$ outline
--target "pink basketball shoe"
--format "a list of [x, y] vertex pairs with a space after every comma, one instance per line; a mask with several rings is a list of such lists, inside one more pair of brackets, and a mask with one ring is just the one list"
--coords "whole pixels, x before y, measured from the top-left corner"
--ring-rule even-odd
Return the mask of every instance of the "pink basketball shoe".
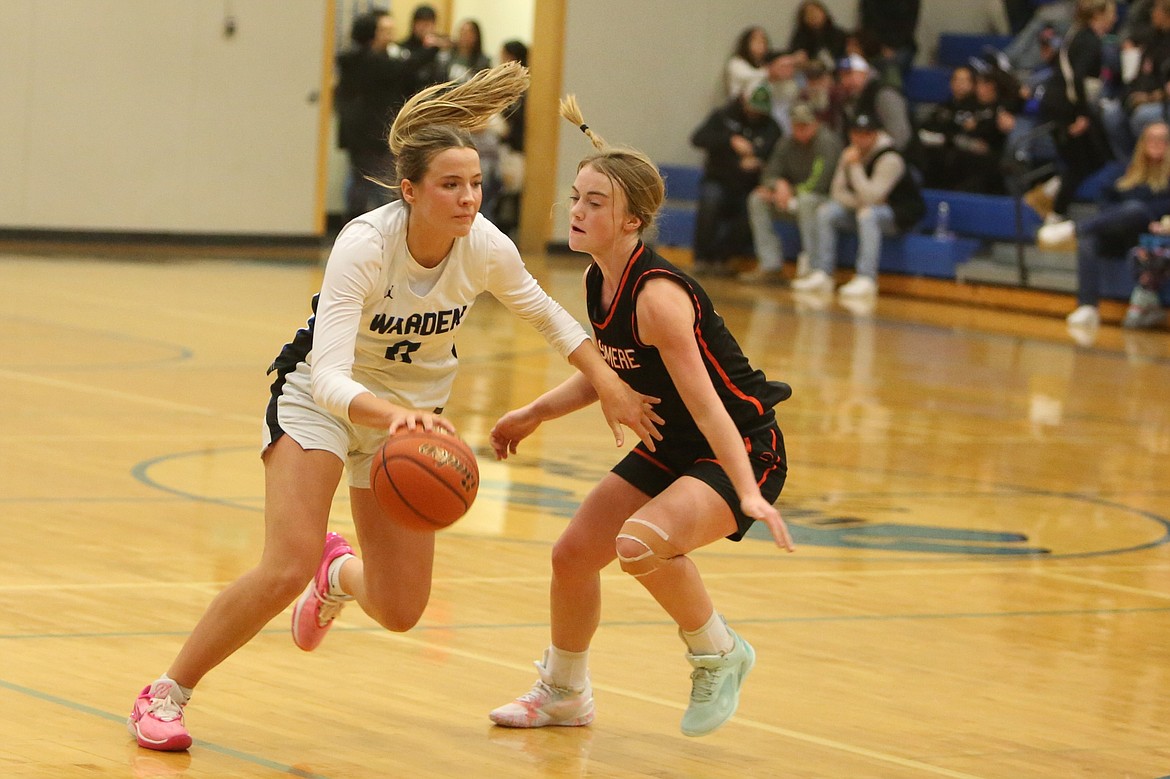
[[139, 746], [149, 749], [163, 751], [180, 751], [188, 749], [193, 741], [184, 724], [183, 707], [170, 696], [174, 686], [168, 682], [157, 682], [144, 688], [136, 700], [127, 722], [128, 730], [136, 739]]
[[337, 596], [330, 594], [328, 576], [330, 564], [338, 557], [354, 554], [352, 548], [340, 534], [329, 532], [326, 536], [322, 557], [316, 574], [296, 603], [292, 614], [291, 629], [294, 643], [304, 651], [313, 651], [320, 644], [335, 618], [343, 608], [345, 601], [353, 599], [347, 596]]

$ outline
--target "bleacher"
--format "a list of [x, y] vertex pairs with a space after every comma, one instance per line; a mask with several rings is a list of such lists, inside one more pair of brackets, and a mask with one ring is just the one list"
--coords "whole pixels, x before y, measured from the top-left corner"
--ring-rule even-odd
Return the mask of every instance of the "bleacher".
[[[953, 279], [956, 275], [956, 266], [970, 258], [989, 240], [1015, 240], [1016, 201], [1009, 197], [925, 190], [928, 215], [915, 229], [903, 235], [884, 239], [878, 270], [885, 272]], [[690, 166], [663, 165], [661, 169], [666, 183], [666, 202], [660, 214], [658, 244], [668, 247], [691, 248], [701, 172]], [[794, 257], [800, 250], [800, 240], [795, 222], [779, 219], [775, 224], [787, 257]], [[838, 264], [842, 267], [853, 267], [857, 247], [856, 236], [844, 234], [838, 242]], [[949, 204], [952, 238], [937, 238], [934, 233], [938, 204], [943, 201]], [[1024, 206], [1021, 227], [1025, 240], [1032, 241], [1040, 221], [1034, 212]]]
[[[916, 227], [902, 236], [884, 239], [879, 268], [881, 272], [949, 279], [956, 279], [958, 267], [995, 244], [1011, 244], [1018, 248], [1032, 245], [1043, 220], [1018, 198], [1007, 195], [987, 195], [929, 189], [923, 191], [928, 213]], [[950, 70], [992, 50], [1001, 51], [1012, 41], [1008, 36], [945, 33], [938, 39], [937, 66], [918, 66], [911, 69], [904, 80], [904, 91], [912, 108], [942, 102], [949, 98]], [[695, 207], [699, 194], [701, 170], [687, 165], [662, 165], [667, 199], [660, 215], [658, 241], [661, 246], [690, 249], [695, 227]], [[1135, 283], [1128, 262], [1103, 262], [1101, 289], [1103, 298], [1128, 299]], [[1074, 199], [1083, 203], [1094, 203], [1103, 185], [1116, 179], [1124, 168], [1124, 163], [1112, 163], [1084, 182], [1078, 189]], [[779, 220], [774, 224], [789, 260], [800, 252], [800, 239], [795, 221]], [[838, 267], [853, 268], [857, 245], [855, 235], [845, 234], [838, 241]], [[939, 203], [948, 203], [950, 237], [941, 238], [934, 236]], [[1164, 295], [1170, 303], [1170, 287]]]

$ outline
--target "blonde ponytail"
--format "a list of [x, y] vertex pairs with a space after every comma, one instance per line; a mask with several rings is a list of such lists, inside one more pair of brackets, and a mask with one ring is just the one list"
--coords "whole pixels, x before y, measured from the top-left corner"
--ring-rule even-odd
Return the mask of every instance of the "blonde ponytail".
[[653, 235], [656, 217], [665, 197], [665, 187], [663, 179], [657, 167], [647, 155], [634, 149], [611, 147], [587, 125], [574, 95], [568, 94], [560, 102], [560, 114], [568, 121], [578, 127], [589, 139], [596, 151], [580, 162], [577, 169], [589, 166], [609, 178], [616, 188], [620, 188], [626, 196], [627, 212], [641, 221], [640, 234]]
[[606, 146], [605, 141], [591, 129], [586, 124], [574, 94], [568, 94], [560, 100], [560, 114], [567, 120], [578, 127], [590, 140], [596, 150], [603, 150]]

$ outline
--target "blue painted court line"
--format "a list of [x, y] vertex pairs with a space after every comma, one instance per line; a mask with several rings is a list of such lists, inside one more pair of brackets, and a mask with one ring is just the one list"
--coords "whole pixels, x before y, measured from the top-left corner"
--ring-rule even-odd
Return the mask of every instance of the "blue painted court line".
[[[126, 716], [113, 714], [87, 705], [65, 699], [0, 679], [0, 687], [31, 698], [66, 708], [75, 712], [117, 723], [125, 729]], [[306, 771], [302, 769], [280, 763], [255, 755], [205, 741], [198, 741], [196, 749], [205, 749], [238, 760], [304, 779], [330, 779], [326, 776]]]

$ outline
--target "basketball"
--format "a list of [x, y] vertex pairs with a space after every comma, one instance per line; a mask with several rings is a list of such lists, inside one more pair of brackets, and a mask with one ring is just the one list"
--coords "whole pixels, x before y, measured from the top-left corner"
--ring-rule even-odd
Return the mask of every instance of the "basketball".
[[375, 455], [371, 468], [371, 486], [376, 500], [387, 518], [402, 526], [418, 530], [438, 531], [460, 519], [469, 509], [477, 494], [479, 482], [478, 466], [474, 453], [464, 441], [455, 435], [419, 429], [389, 436]]

